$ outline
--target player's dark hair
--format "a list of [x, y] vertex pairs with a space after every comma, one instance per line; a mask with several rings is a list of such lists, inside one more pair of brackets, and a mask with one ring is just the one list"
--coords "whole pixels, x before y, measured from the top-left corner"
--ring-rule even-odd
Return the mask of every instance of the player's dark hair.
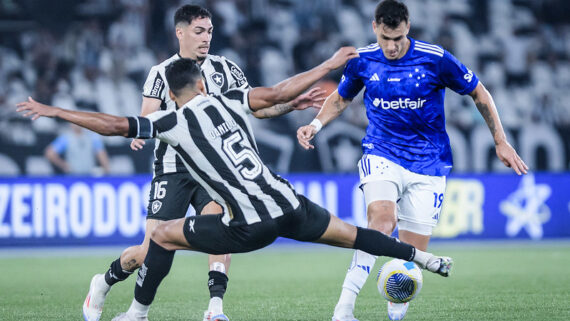
[[396, 28], [403, 22], [409, 22], [409, 14], [407, 6], [403, 3], [399, 1], [393, 0], [384, 0], [378, 4], [375, 10], [375, 21], [377, 25], [384, 24], [388, 27], [392, 29]]
[[185, 58], [181, 58], [169, 64], [165, 69], [166, 79], [170, 87], [175, 96], [178, 96], [184, 88], [189, 86], [193, 86], [197, 80], [201, 78], [201, 72], [200, 68], [196, 62], [191, 59]]
[[175, 12], [174, 19], [174, 25], [176, 26], [178, 23], [183, 22], [190, 24], [194, 19], [201, 18], [211, 18], [212, 16], [210, 12], [206, 9], [200, 6], [196, 5], [190, 5], [188, 4], [181, 7]]

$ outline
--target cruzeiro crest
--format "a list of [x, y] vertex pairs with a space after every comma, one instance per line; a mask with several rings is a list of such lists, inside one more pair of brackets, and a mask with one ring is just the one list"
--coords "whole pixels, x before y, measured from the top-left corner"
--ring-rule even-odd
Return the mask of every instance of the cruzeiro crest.
[[224, 83], [224, 78], [221, 72], [215, 72], [210, 76], [212, 81], [219, 87], [222, 87]]

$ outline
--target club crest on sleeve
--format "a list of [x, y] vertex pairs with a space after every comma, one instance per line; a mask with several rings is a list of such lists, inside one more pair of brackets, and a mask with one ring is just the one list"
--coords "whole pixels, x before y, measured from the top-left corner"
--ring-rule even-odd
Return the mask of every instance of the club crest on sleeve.
[[224, 79], [223, 75], [219, 72], [215, 72], [210, 76], [211, 78], [211, 79], [214, 83], [216, 85], [219, 87], [222, 87], [224, 83]]
[[162, 202], [158, 200], [154, 200], [156, 201], [153, 201], [151, 208], [153, 214], [156, 214], [160, 209], [162, 205]]

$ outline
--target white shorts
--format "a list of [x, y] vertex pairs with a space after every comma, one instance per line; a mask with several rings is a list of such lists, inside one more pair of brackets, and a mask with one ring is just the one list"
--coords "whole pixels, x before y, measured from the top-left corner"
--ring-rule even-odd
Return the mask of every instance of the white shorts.
[[361, 187], [364, 191], [365, 201], [367, 206], [374, 201], [387, 200], [397, 203], [398, 229], [405, 230], [424, 235], [431, 235], [433, 229], [437, 224], [441, 212], [446, 184], [446, 176], [431, 176], [414, 173], [383, 157], [365, 154], [359, 162], [359, 170]]

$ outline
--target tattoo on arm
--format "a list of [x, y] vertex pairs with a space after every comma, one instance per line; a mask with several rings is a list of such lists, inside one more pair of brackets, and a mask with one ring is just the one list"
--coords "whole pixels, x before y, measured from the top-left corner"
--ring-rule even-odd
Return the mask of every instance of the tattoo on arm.
[[479, 111], [483, 117], [489, 128], [494, 138], [497, 129], [493, 118], [492, 115], [490, 107], [486, 104], [482, 102], [479, 101], [475, 103]]
[[339, 115], [344, 111], [345, 105], [344, 107], [340, 100], [335, 100], [334, 102], [333, 100], [333, 105], [336, 109], [337, 114]]
[[271, 107], [259, 110], [256, 113], [257, 117], [263, 118], [267, 118], [279, 116], [287, 113], [294, 109], [293, 108], [290, 104], [279, 104]]

